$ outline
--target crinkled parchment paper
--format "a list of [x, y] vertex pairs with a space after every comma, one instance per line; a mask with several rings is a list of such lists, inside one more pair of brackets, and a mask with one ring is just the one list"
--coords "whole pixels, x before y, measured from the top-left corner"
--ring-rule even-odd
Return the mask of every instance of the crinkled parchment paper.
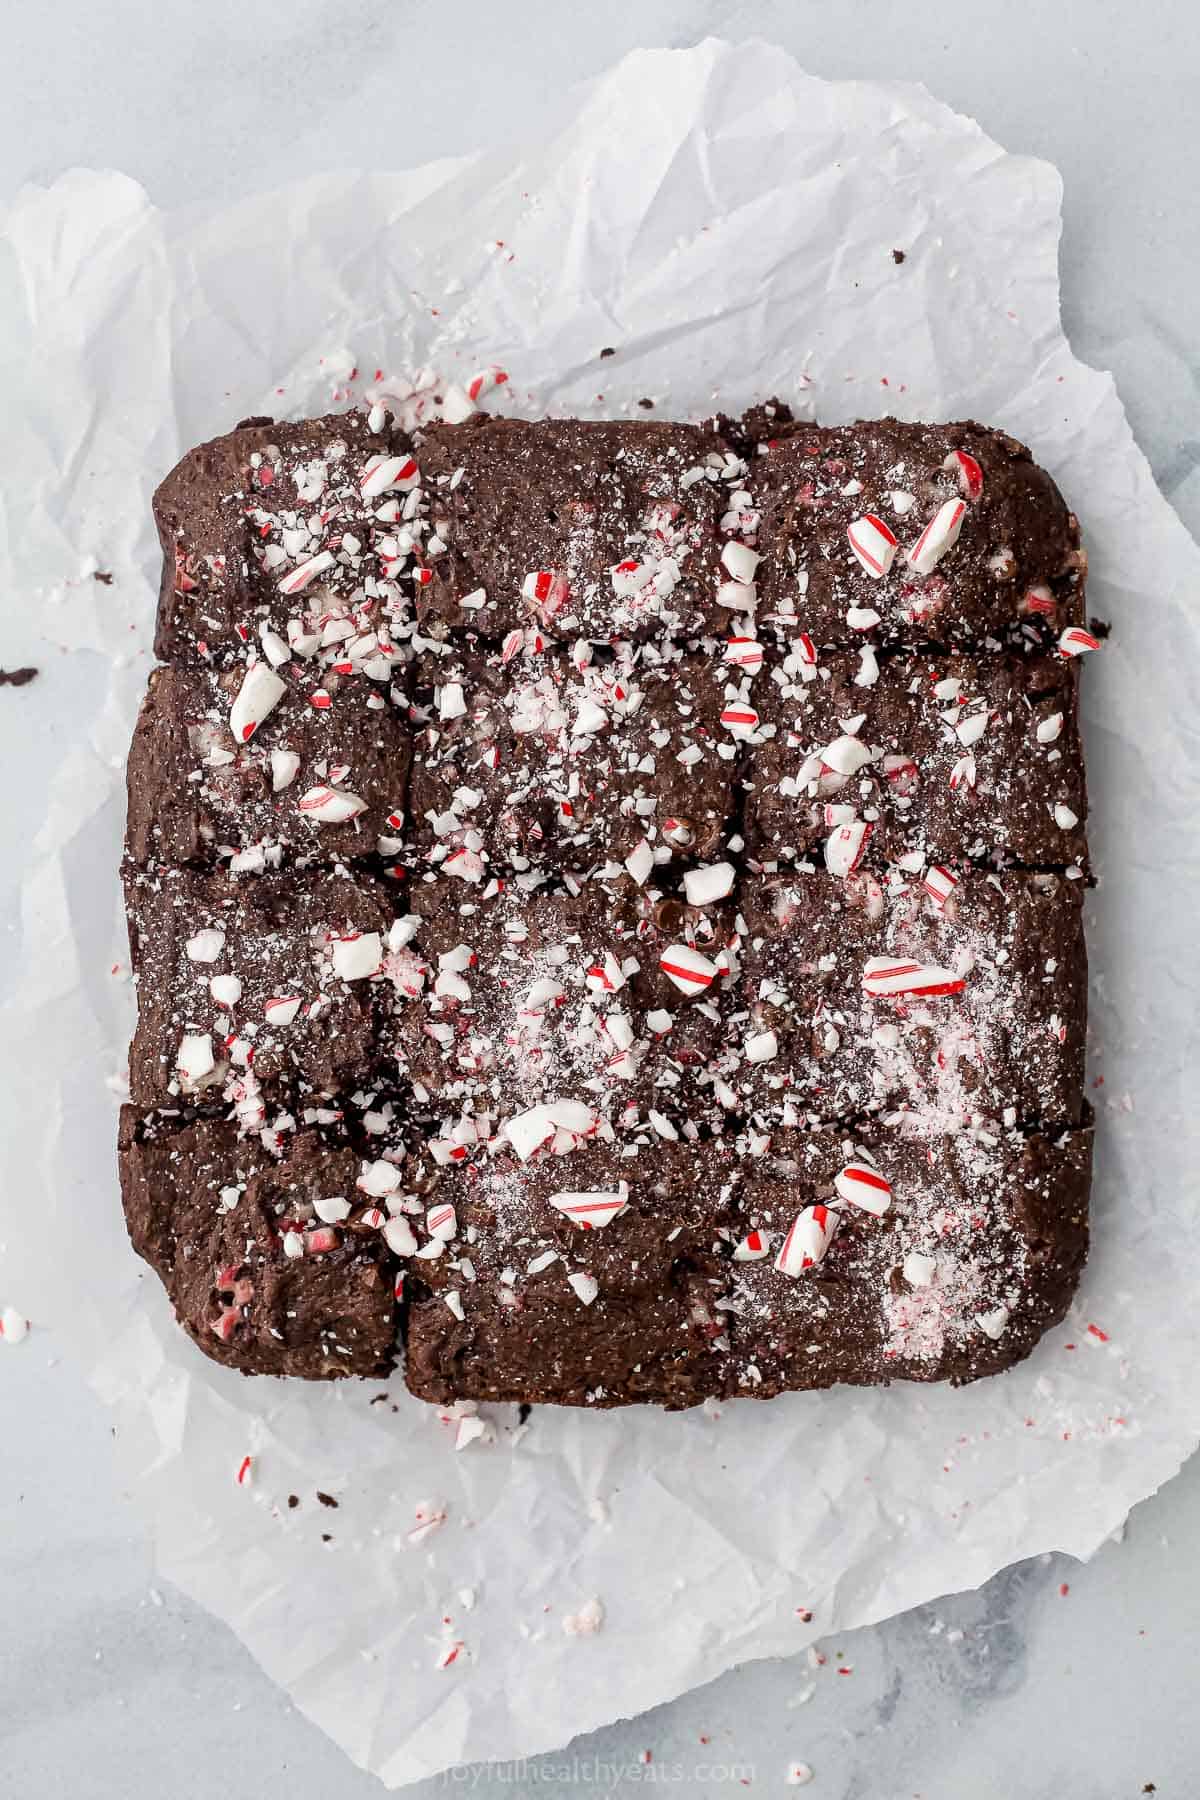
[[[1109, 379], [1073, 359], [1058, 323], [1059, 183], [1051, 167], [1010, 155], [917, 88], [816, 81], [776, 49], [708, 44], [687, 53], [636, 53], [511, 150], [413, 172], [317, 178], [216, 214], [159, 212], [122, 176], [78, 171], [19, 200], [8, 223], [32, 331], [5, 420], [0, 605], [40, 613], [54, 671], [84, 658], [91, 703], [63, 719], [45, 823], [26, 858], [18, 990], [4, 1010], [10, 1177], [0, 1186], [1, 1296], [62, 1331], [118, 1415], [121, 1453], [154, 1527], [162, 1571], [233, 1625], [269, 1671], [352, 1757], [396, 1786], [459, 1761], [533, 1753], [758, 1658], [981, 1581], [1003, 1563], [1055, 1547], [1086, 1555], [1190, 1452], [1200, 1434], [1195, 957], [1183, 940], [1196, 889], [1200, 790], [1192, 755], [1200, 554], [1152, 483]], [[157, 561], [148, 505], [152, 485], [185, 447], [255, 412], [300, 413], [369, 386], [376, 368], [462, 377], [493, 361], [510, 370], [509, 410], [618, 414], [651, 397], [659, 416], [687, 417], [777, 394], [831, 422], [878, 414], [994, 420], [1030, 443], [1081, 513], [1092, 561], [1091, 609], [1115, 628], [1084, 679], [1098, 886], [1089, 903], [1098, 1138], [1094, 1252], [1073, 1317], [1020, 1369], [971, 1389], [814, 1393], [681, 1416], [535, 1411], [524, 1434], [504, 1408], [488, 1414], [494, 1437], [455, 1451], [456, 1430], [403, 1391], [251, 1382], [208, 1364], [173, 1327], [163, 1296], [126, 1246], [112, 1167], [117, 1077], [132, 1011], [115, 875], [122, 830], [121, 762], [147, 668]], [[605, 1607], [601, 1631], [573, 1636], [562, 1626], [595, 1596]], [[435, 1500], [448, 1512], [441, 1529], [410, 1544], [419, 1508]], [[112, 587], [89, 580], [90, 558], [115, 575]]]

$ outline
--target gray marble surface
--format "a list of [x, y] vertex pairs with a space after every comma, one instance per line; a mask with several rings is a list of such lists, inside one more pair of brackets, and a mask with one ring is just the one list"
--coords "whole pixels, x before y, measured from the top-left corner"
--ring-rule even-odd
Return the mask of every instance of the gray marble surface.
[[[1160, 483], [1193, 531], [1200, 531], [1200, 431], [1196, 426], [1200, 220], [1193, 184], [1200, 27], [1194, 5], [1156, 0], [1135, 8], [1105, 0], [926, 0], [903, 8], [877, 0], [836, 7], [827, 0], [621, 0], [599, 7], [526, 0], [520, 5], [298, 0], [269, 16], [236, 0], [107, 0], [104, 8], [64, 0], [56, 7], [7, 8], [5, 103], [0, 109], [0, 200], [75, 163], [124, 168], [164, 204], [225, 198], [334, 165], [402, 166], [519, 134], [522, 117], [636, 45], [687, 45], [708, 34], [775, 39], [824, 76], [918, 78], [1007, 146], [1054, 160], [1064, 175], [1063, 314], [1076, 351], [1111, 371]], [[1190, 1625], [1200, 1599], [1200, 1464], [1195, 1459], [1088, 1567], [1046, 1558], [1005, 1571], [986, 1586], [823, 1646], [829, 1660], [753, 1664], [638, 1720], [615, 1725], [529, 1766], [460, 1771], [411, 1793], [496, 1787], [522, 1795], [566, 1785], [601, 1794], [646, 1785], [691, 1794], [785, 1792], [789, 1762], [810, 1764], [813, 1794], [837, 1800], [1120, 1800], [1146, 1792], [1192, 1797], [1200, 1786], [1200, 1730], [1194, 1706], [1200, 1645]], [[156, 1580], [135, 1500], [119, 1483], [108, 1418], [45, 1330], [0, 1357], [0, 1797], [126, 1800], [130, 1792], [180, 1800], [228, 1792], [254, 1800], [327, 1800], [383, 1791], [296, 1714], [228, 1630]], [[24, 779], [6, 792], [0, 896], [20, 879], [20, 847], [39, 815], [38, 737], [62, 728], [23, 692], [0, 704], [0, 757]], [[0, 664], [40, 660], [37, 624], [0, 603]], [[0, 996], [12, 979], [11, 959], [0, 948]]]

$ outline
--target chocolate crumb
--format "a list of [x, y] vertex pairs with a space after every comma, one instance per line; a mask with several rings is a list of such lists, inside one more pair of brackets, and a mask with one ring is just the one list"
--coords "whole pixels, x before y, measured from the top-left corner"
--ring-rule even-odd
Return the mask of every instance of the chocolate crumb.
[[637, 403], [640, 408], [651, 411], [654, 407], [654, 400], [648, 397], [641, 397]]
[[1089, 632], [1098, 639], [1103, 640], [1108, 639], [1112, 628], [1110, 622], [1090, 617], [1088, 624]]
[[532, 1412], [532, 1404], [524, 1402], [520, 1404], [518, 1411], [519, 1424], [524, 1425], [528, 1420]]
[[9, 671], [0, 668], [0, 686], [24, 687], [35, 679], [40, 671], [30, 666]]
[[300, 1499], [298, 1495], [294, 1494], [289, 1494], [287, 1502], [289, 1509], [296, 1509], [300, 1504]]
[[893, 249], [891, 254], [894, 262], [897, 266], [902, 265], [906, 259], [906, 252], [899, 249]]
[[110, 571], [100, 570], [95, 570], [92, 577], [94, 581], [102, 585], [108, 586], [112, 586], [114, 581], [114, 576]]
[[337, 1508], [339, 1504], [336, 1498], [325, 1492], [318, 1490], [316, 1493], [316, 1497], [323, 1506], [329, 1508]]
[[331, 1533], [321, 1533], [321, 1542], [328, 1543], [334, 1541]]
[[613, 356], [617, 353], [613, 347], [604, 347], [599, 353], [600, 359], [605, 359]]

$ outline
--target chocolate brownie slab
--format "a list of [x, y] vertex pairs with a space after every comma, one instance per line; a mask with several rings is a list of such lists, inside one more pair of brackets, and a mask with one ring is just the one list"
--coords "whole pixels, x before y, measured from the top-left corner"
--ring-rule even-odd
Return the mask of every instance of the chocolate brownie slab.
[[737, 728], [728, 724], [725, 672], [704, 655], [683, 654], [672, 646], [623, 647], [614, 654], [518, 649], [514, 652], [447, 649], [418, 656], [412, 675], [415, 754], [409, 807], [418, 855], [464, 879], [479, 881], [490, 864], [523, 863], [574, 870], [632, 859], [643, 881], [655, 864], [714, 855], [733, 830]]
[[330, 1148], [312, 1131], [284, 1139], [280, 1157], [272, 1157], [255, 1139], [241, 1139], [232, 1125], [212, 1118], [139, 1120], [134, 1107], [121, 1109], [119, 1165], [126, 1222], [134, 1248], [160, 1276], [183, 1328], [209, 1357], [245, 1372], [322, 1379], [386, 1374], [392, 1362], [395, 1334], [394, 1277], [380, 1230], [349, 1221], [362, 1161], [347, 1149]]
[[[226, 664], [264, 636], [319, 664], [332, 662], [346, 643], [356, 643], [363, 657], [385, 653], [392, 631], [411, 624], [413, 590], [419, 576], [425, 527], [407, 440], [358, 412], [299, 422], [253, 421], [189, 452], [160, 484], [152, 505], [165, 559], [154, 650], [164, 662]], [[382, 639], [384, 649], [366, 643], [372, 635]]]
[[437, 425], [425, 432], [417, 454], [435, 541], [446, 549], [429, 563], [432, 579], [417, 591], [417, 608], [426, 625], [465, 626], [492, 639], [530, 627], [566, 642], [580, 637], [602, 642], [650, 634], [685, 639], [716, 627], [724, 617], [718, 591], [729, 577], [720, 562], [724, 539], [739, 530], [746, 467], [714, 433], [704, 428], [650, 421], [506, 420], [477, 416], [461, 426]]
[[296, 881], [287, 873], [244, 878], [187, 868], [127, 869], [126, 902], [139, 1003], [138, 1025], [130, 1052], [130, 1098], [141, 1108], [227, 1099], [245, 1122], [254, 1123], [284, 1082], [292, 1091], [333, 1095], [368, 1083], [385, 1058], [384, 1032], [398, 997], [389, 970], [389, 941], [396, 914], [392, 887], [367, 876], [311, 872]]
[[258, 677], [272, 674], [261, 662], [252, 671], [236, 664], [223, 672], [170, 666], [153, 671], [133, 736], [128, 763], [127, 852], [135, 862], [209, 863], [226, 856], [235, 870], [252, 872], [298, 858], [324, 861], [387, 852], [397, 847], [406, 804], [411, 747], [408, 725], [396, 703], [358, 678], [330, 673], [316, 687], [286, 676], [264, 690]]
[[378, 414], [282, 426], [254, 420], [186, 457], [155, 497], [166, 561], [157, 646], [170, 665], [153, 676], [130, 756], [126, 879], [140, 1008], [120, 1155], [130, 1230], [202, 1347], [237, 1368], [317, 1376], [389, 1366], [401, 1287], [408, 1296], [409, 1385], [424, 1397], [687, 1406], [702, 1398], [892, 1378], [967, 1380], [1017, 1361], [1065, 1307], [1086, 1251], [1087, 1111], [1081, 1095], [1087, 971], [1081, 932], [1086, 800], [1075, 704], [1086, 566], [1074, 517], [1020, 444], [978, 425], [807, 427], [770, 405], [712, 425], [475, 419], [407, 442]]
[[839, 427], [803, 426], [760, 447], [748, 484], [759, 519], [755, 548], [763, 559], [755, 574], [760, 613], [788, 615], [817, 644], [853, 644], [867, 637], [883, 642], [964, 644], [976, 646], [1032, 621], [1052, 636], [1083, 623], [1084, 558], [1077, 523], [1048, 474], [1035, 463], [1026, 448], [1004, 434], [970, 422], [940, 426], [884, 420]]
[[832, 652], [817, 656], [794, 643], [755, 674], [750, 699], [760, 723], [747, 741], [744, 820], [748, 854], [760, 861], [786, 861], [819, 853], [835, 869], [922, 853], [933, 861], [965, 855], [1057, 867], [1085, 862], [1086, 791], [1077, 720], [1078, 663], [1055, 655], [1020, 656], [997, 653], [875, 657]]
[[612, 1407], [644, 1400], [679, 1409], [705, 1398], [906, 1379], [968, 1381], [1016, 1363], [1065, 1311], [1086, 1253], [1089, 1131], [1050, 1138], [948, 1136], [927, 1144], [896, 1133], [850, 1136], [826, 1130], [691, 1144], [592, 1145], [568, 1157], [535, 1154], [523, 1164], [509, 1155], [440, 1170], [426, 1195], [444, 1240], [436, 1257], [413, 1256], [407, 1272], [406, 1381], [417, 1397], [441, 1403], [457, 1398]]
[[1010, 871], [1001, 876], [970, 869], [930, 871], [924, 880], [893, 875], [884, 882], [861, 872], [842, 881], [823, 873], [743, 879], [737, 892], [744, 927], [727, 1056], [717, 1069], [729, 1109], [787, 1123], [807, 1116], [846, 1120], [873, 1113], [934, 1135], [988, 1123], [1077, 1123], [1081, 1115], [1086, 1005], [1086, 958], [1082, 930], [1082, 884], [1051, 874]]

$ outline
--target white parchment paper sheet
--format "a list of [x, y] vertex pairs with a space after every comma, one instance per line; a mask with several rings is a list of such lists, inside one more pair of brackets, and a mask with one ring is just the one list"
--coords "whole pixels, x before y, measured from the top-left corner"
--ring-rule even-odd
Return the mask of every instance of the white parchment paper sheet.
[[[39, 613], [47, 641], [86, 666], [92, 700], [62, 739], [44, 826], [28, 857], [16, 990], [4, 1008], [6, 1180], [0, 1186], [0, 1294], [68, 1337], [118, 1416], [121, 1452], [154, 1526], [162, 1571], [233, 1624], [265, 1666], [354, 1759], [397, 1786], [460, 1761], [531, 1754], [711, 1678], [736, 1661], [780, 1652], [981, 1580], [1002, 1564], [1050, 1548], [1088, 1555], [1200, 1437], [1196, 1287], [1196, 960], [1188, 940], [1199, 860], [1194, 689], [1200, 554], [1152, 483], [1109, 380], [1074, 360], [1059, 328], [1056, 267], [1060, 191], [1053, 169], [1006, 153], [919, 89], [816, 81], [776, 49], [706, 44], [689, 53], [636, 53], [505, 153], [409, 172], [314, 179], [218, 214], [159, 212], [122, 176], [78, 171], [20, 199], [7, 222], [32, 332], [1, 436], [0, 606]], [[379, 1388], [247, 1382], [206, 1362], [184, 1338], [123, 1238], [113, 1163], [116, 1076], [132, 1014], [115, 871], [123, 828], [122, 759], [147, 669], [158, 561], [148, 507], [152, 485], [184, 448], [252, 413], [320, 410], [350, 374], [432, 367], [458, 377], [494, 360], [510, 369], [509, 410], [614, 415], [651, 396], [659, 416], [688, 417], [777, 394], [830, 422], [877, 414], [994, 420], [1031, 444], [1081, 513], [1092, 560], [1091, 606], [1115, 631], [1084, 673], [1098, 887], [1089, 910], [1098, 1140], [1094, 1251], [1074, 1316], [1018, 1371], [967, 1390], [837, 1391], [678, 1416], [537, 1411], [522, 1436], [511, 1411], [492, 1411], [495, 1440], [455, 1453], [454, 1433], [392, 1380], [389, 1405], [368, 1404]], [[420, 1502], [445, 1502], [446, 1526], [418, 1547], [405, 1542]], [[603, 1631], [570, 1637], [561, 1620], [594, 1595], [605, 1604]], [[252, 1486], [233, 1480], [244, 1455], [255, 1458]]]

